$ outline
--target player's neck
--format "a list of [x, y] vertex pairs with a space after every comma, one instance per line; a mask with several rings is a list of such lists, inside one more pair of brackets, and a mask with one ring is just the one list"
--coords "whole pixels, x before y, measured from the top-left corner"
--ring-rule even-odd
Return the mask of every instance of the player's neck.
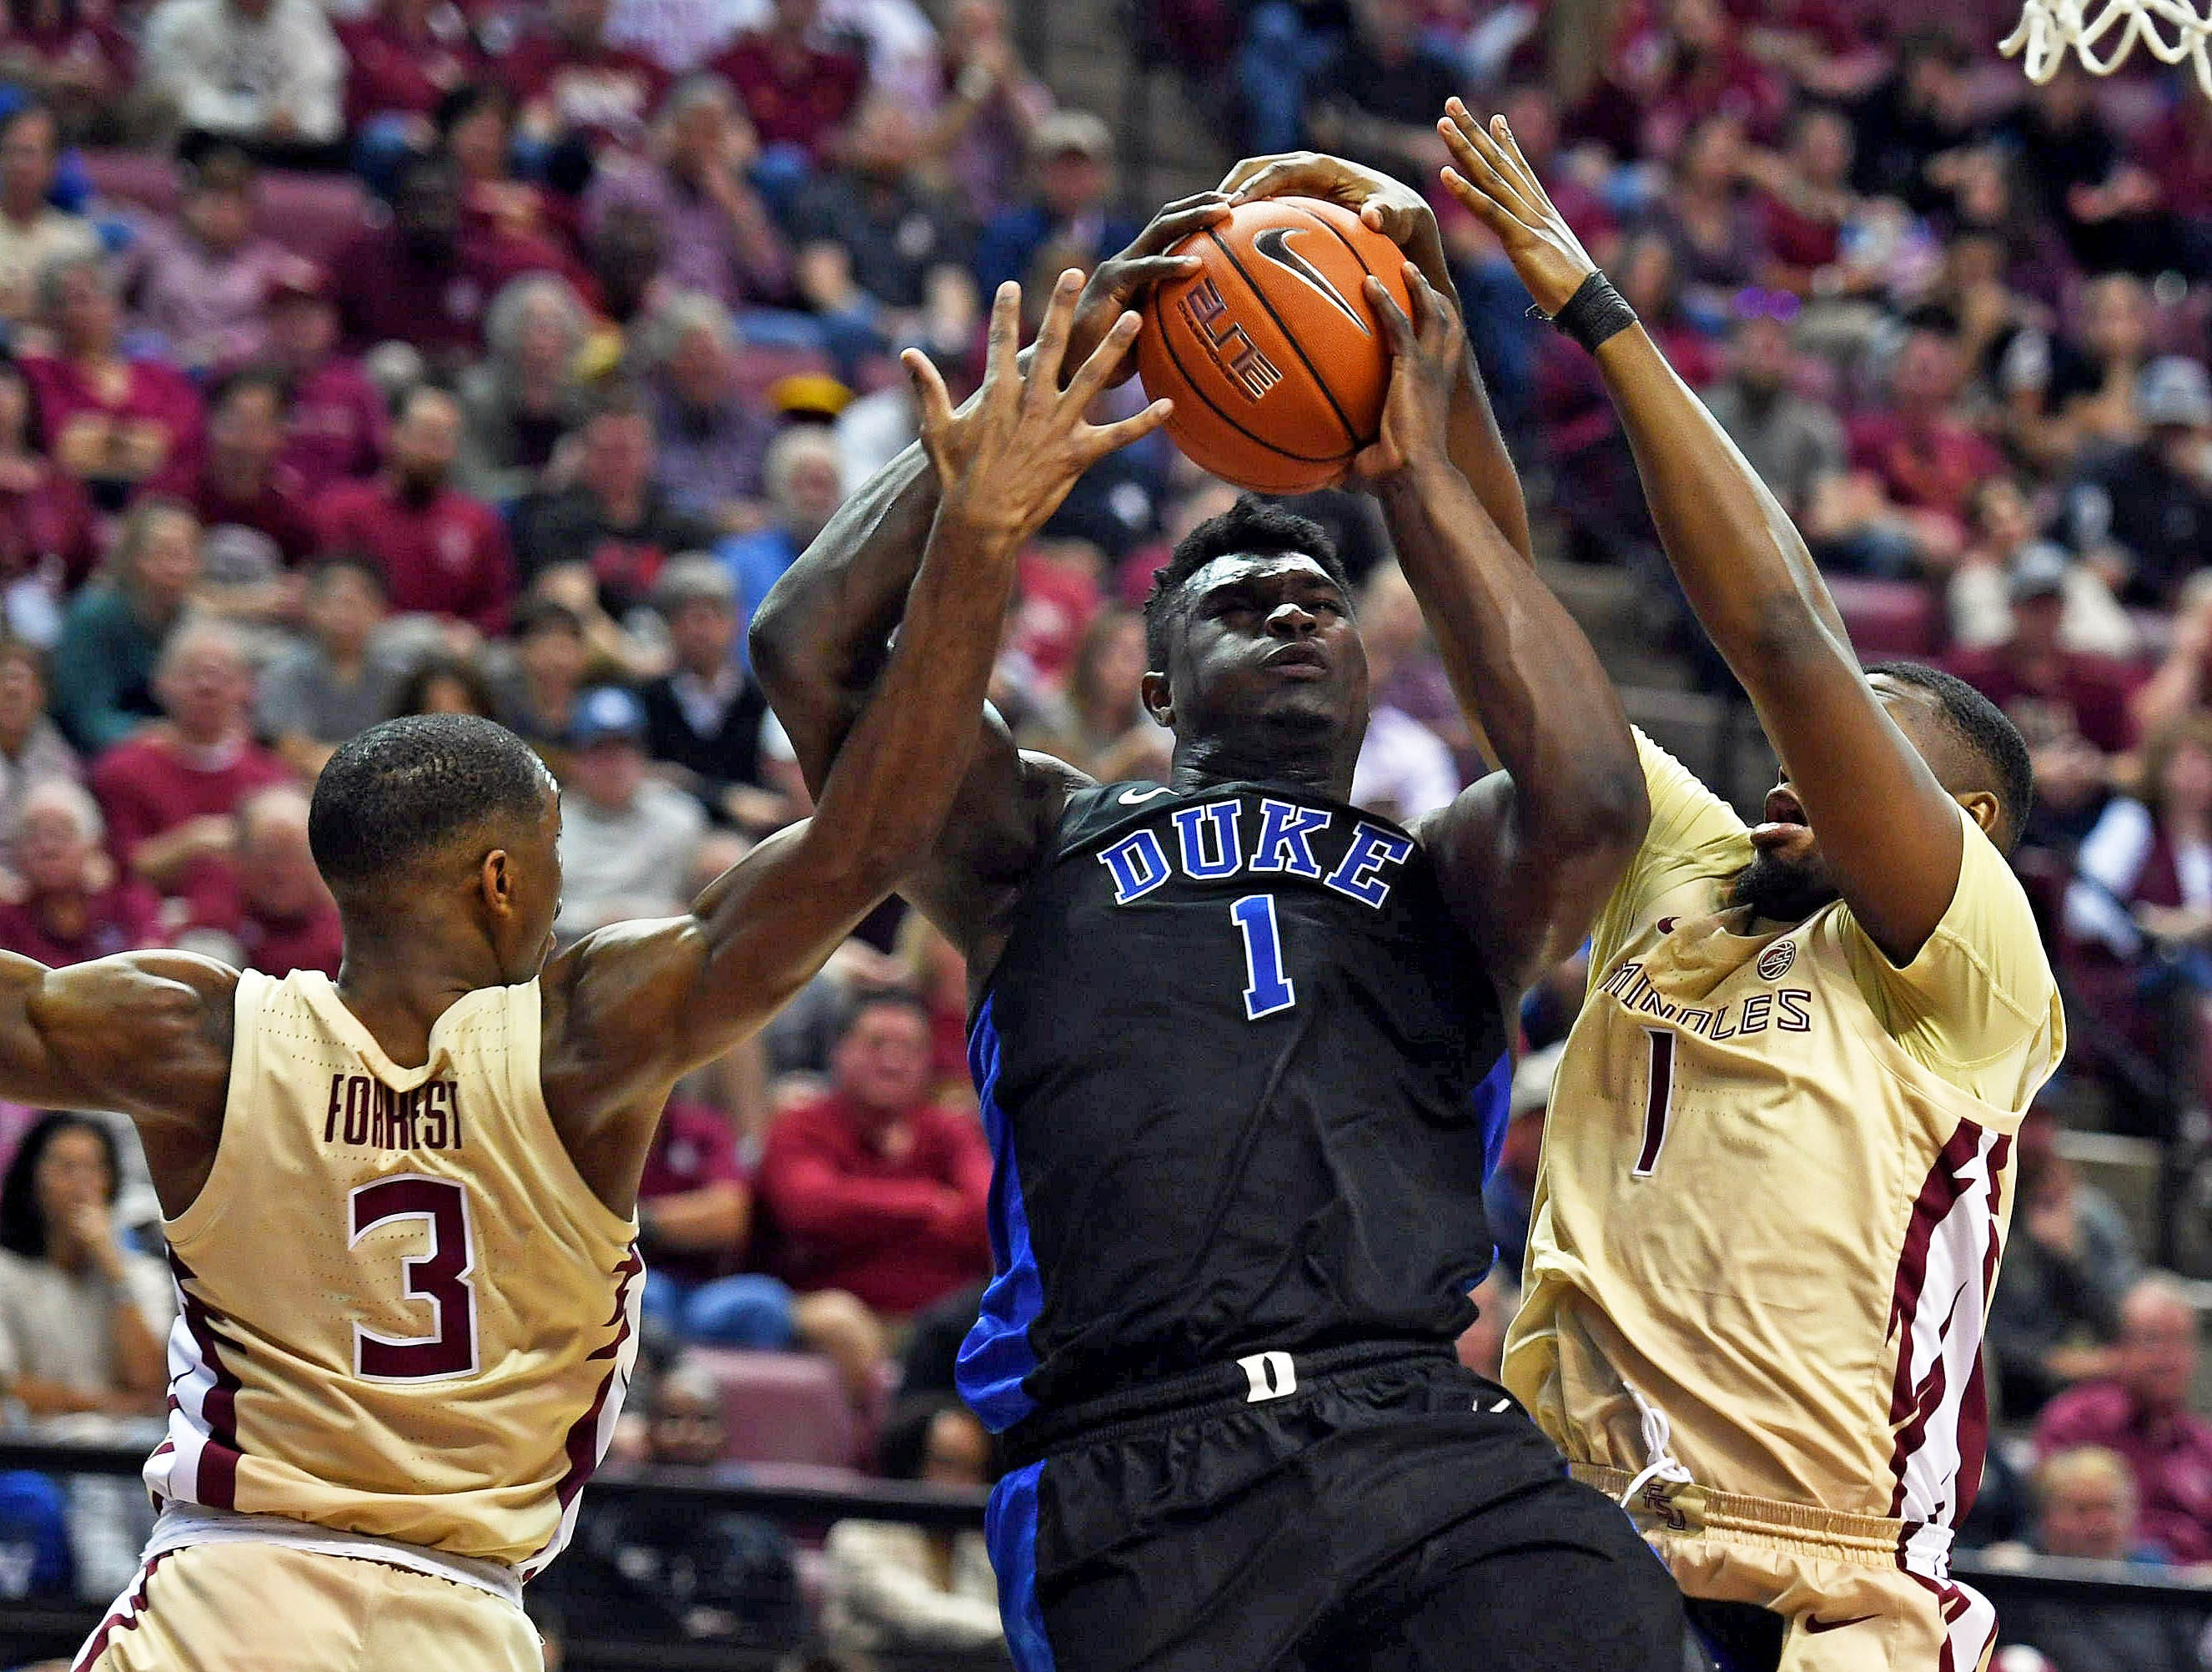
[[1176, 791], [1191, 793], [1231, 782], [1255, 782], [1286, 787], [1312, 797], [1342, 801], [1349, 799], [1356, 751], [1347, 758], [1334, 739], [1322, 738], [1310, 742], [1270, 739], [1264, 748], [1252, 741], [1209, 739], [1178, 739], [1169, 781]]
[[431, 1030], [447, 1009], [468, 993], [505, 982], [488, 947], [442, 946], [436, 935], [425, 936], [419, 921], [408, 927], [361, 925], [348, 920], [344, 932], [344, 954], [336, 987], [340, 1000], [398, 1066], [416, 1067], [427, 1061]]

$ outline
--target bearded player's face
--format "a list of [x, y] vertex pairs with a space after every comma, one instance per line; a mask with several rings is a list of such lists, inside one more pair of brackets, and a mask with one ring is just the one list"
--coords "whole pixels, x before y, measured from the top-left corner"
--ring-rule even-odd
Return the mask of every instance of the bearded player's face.
[[1310, 556], [1291, 553], [1217, 557], [1185, 581], [1186, 602], [1170, 670], [1178, 734], [1231, 740], [1260, 727], [1337, 733], [1348, 727], [1365, 727], [1368, 692], [1364, 649], [1343, 588]]
[[[1784, 778], [1767, 795], [1761, 821], [1749, 831], [1755, 854], [1752, 863], [1736, 877], [1729, 896], [1730, 905], [1752, 908], [1757, 919], [1796, 923], [1840, 897], [1840, 889], [1786, 771]], [[1931, 731], [1936, 720], [1925, 702], [1914, 692], [1877, 673], [1869, 681], [1888, 714], [1924, 758], [1930, 758]]]

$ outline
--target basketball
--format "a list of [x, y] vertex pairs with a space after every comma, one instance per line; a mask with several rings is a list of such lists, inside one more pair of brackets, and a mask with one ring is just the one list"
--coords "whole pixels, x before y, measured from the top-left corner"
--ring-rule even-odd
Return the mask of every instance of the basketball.
[[1389, 374], [1388, 341], [1363, 292], [1366, 276], [1380, 277], [1401, 308], [1409, 306], [1399, 247], [1344, 207], [1310, 198], [1285, 198], [1250, 201], [1177, 246], [1175, 254], [1199, 254], [1206, 264], [1199, 273], [1154, 287], [1136, 344], [1138, 373], [1149, 396], [1172, 398], [1176, 406], [1164, 428], [1194, 463], [1237, 485], [1263, 492], [1293, 495], [1326, 485], [1376, 435]]

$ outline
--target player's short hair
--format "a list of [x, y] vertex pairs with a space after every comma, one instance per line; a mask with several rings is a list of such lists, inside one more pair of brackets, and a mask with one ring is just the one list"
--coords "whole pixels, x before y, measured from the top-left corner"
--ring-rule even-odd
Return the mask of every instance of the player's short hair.
[[1960, 678], [1919, 663], [1891, 660], [1868, 666], [1868, 674], [1879, 674], [1928, 696], [1952, 735], [1985, 769], [1985, 781], [1966, 787], [1987, 789], [1998, 798], [2001, 827], [1993, 834], [2001, 851], [2009, 854], [2023, 831], [2033, 802], [2033, 772], [2029, 750], [2018, 728], [1996, 703]]
[[316, 864], [334, 891], [385, 879], [441, 848], [463, 832], [496, 819], [535, 820], [543, 813], [553, 787], [537, 754], [515, 733], [493, 721], [474, 716], [441, 714], [399, 717], [374, 726], [338, 746], [316, 781], [310, 810], [308, 842]]
[[1350, 599], [1351, 586], [1333, 541], [1321, 524], [1249, 494], [1240, 497], [1231, 508], [1195, 526], [1177, 543], [1169, 560], [1156, 575], [1144, 608], [1148, 666], [1154, 671], [1164, 670], [1170, 648], [1170, 629], [1181, 616], [1184, 586], [1192, 576], [1218, 557], [1231, 555], [1298, 554], [1313, 558]]

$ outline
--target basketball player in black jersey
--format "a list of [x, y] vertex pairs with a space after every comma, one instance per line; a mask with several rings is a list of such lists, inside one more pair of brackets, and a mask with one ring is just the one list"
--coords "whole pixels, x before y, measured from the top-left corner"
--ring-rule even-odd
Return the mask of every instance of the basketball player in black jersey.
[[[1176, 738], [1170, 782], [1097, 785], [1060, 761], [1020, 753], [991, 714], [944, 836], [905, 891], [965, 952], [972, 981], [971, 1061], [998, 1166], [990, 1207], [998, 1272], [958, 1366], [963, 1393], [1014, 1452], [988, 1523], [1010, 1643], [1022, 1672], [1406, 1672], [1466, 1667], [1650, 1672], [1679, 1665], [1683, 1625], [1674, 1588], [1613, 1505], [1574, 1484], [1520, 1408], [1453, 1358], [1492, 1249], [1480, 1195], [1491, 1144], [1470, 1094], [1506, 1045], [1506, 1019], [1524, 985], [1575, 945], [1638, 841], [1647, 815], [1628, 726], [1595, 656], [1528, 562], [1518, 493], [1478, 383], [1425, 208], [1401, 189], [1380, 211], [1414, 253], [1410, 319], [1370, 280], [1395, 360], [1379, 441], [1359, 459], [1464, 703], [1505, 766], [1412, 831], [1345, 805], [1369, 709], [1365, 665], [1343, 571], [1319, 526], [1249, 501], [1182, 541], [1147, 605], [1146, 707]], [[764, 603], [752, 633], [754, 661], [811, 781], [819, 781], [878, 674], [936, 501], [926, 463], [911, 449], [860, 491]], [[1091, 279], [1066, 344], [1046, 325], [1038, 351], [1082, 355], [1144, 286], [1188, 267], [1160, 252], [1223, 212], [1220, 193], [1176, 204]]]

